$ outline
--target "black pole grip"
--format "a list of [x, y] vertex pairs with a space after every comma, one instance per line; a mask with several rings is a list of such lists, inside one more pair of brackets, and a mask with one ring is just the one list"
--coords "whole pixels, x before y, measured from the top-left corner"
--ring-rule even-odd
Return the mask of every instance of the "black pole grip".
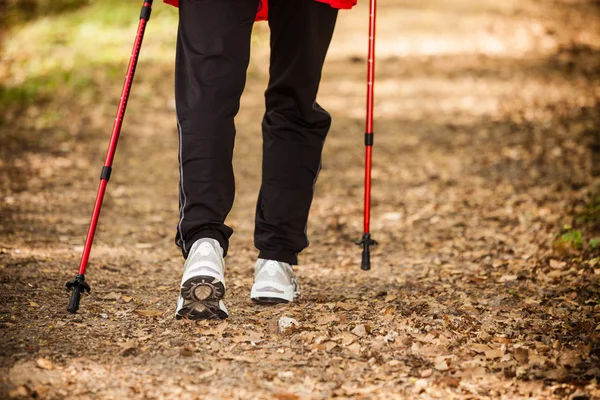
[[145, 0], [142, 8], [140, 14], [140, 19], [145, 19], [143, 20], [149, 21], [151, 14], [152, 10], [151, 5], [152, 7], [152, 0]]

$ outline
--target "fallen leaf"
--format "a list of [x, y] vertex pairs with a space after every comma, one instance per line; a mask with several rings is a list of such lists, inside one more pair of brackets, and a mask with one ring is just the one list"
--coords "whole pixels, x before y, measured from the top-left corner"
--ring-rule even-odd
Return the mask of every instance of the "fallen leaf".
[[9, 391], [9, 397], [12, 398], [25, 397], [29, 397], [29, 393], [27, 389], [24, 385], [19, 385], [16, 389]]
[[327, 352], [329, 352], [335, 348], [336, 346], [337, 348], [337, 343], [336, 343], [332, 341], [329, 341], [322, 344], [322, 345]]
[[353, 353], [358, 355], [359, 353], [360, 355], [361, 347], [359, 343], [355, 343], [345, 347]]
[[514, 358], [521, 364], [527, 364], [529, 361], [529, 352], [528, 348], [520, 347], [515, 349]]
[[336, 304], [336, 308], [348, 311], [356, 310], [358, 307], [357, 305], [343, 302], [337, 302]]
[[503, 283], [517, 280], [518, 279], [518, 275], [502, 275], [498, 280], [499, 283]]
[[136, 313], [141, 316], [146, 317], [157, 317], [162, 315], [163, 313], [162, 311], [154, 310], [135, 310], [135, 314]]
[[128, 349], [137, 347], [138, 343], [136, 340], [128, 340], [124, 342], [117, 343], [118, 345], [119, 346], [124, 349]]
[[490, 348], [488, 345], [482, 344], [471, 344], [469, 348], [477, 353], [479, 353], [481, 354], [486, 352], [490, 350]]
[[501, 358], [504, 354], [505, 353], [504, 350], [500, 349], [493, 349], [485, 352], [485, 355], [487, 359], [492, 359]]
[[333, 338], [333, 340], [340, 340], [342, 345], [347, 346], [355, 342], [357, 337], [352, 334], [347, 332], [343, 332], [343, 333]]
[[103, 295], [100, 296], [101, 299], [106, 300], [117, 300], [121, 298], [122, 294], [117, 292], [110, 292], [110, 293]]
[[443, 378], [442, 376], [441, 382], [452, 388], [456, 388], [460, 385], [460, 381], [450, 376], [444, 376]]
[[275, 399], [280, 400], [298, 400], [299, 398], [299, 396], [295, 394], [286, 392], [282, 392], [278, 393], [274, 393], [273, 395]]
[[184, 346], [180, 349], [180, 355], [184, 357], [190, 357], [194, 355], [194, 349], [192, 346], [188, 345]]
[[359, 324], [361, 325], [357, 325], [351, 332], [355, 335], [359, 337], [366, 337], [368, 334], [367, 326], [363, 324]]
[[398, 297], [394, 294], [388, 293], [385, 298], [384, 301], [388, 303], [395, 301], [397, 298]]
[[236, 343], [248, 342], [251, 343], [258, 343], [262, 341], [262, 334], [257, 332], [248, 332], [248, 334], [244, 335], [238, 335], [231, 338], [232, 341]]
[[559, 360], [560, 364], [571, 367], [575, 367], [579, 362], [581, 360], [581, 356], [579, 352], [576, 350], [566, 350], [560, 355]]
[[449, 369], [451, 361], [451, 356], [437, 356], [434, 361], [434, 368], [441, 371], [444, 371]]
[[321, 315], [317, 317], [316, 323], [319, 325], [329, 325], [330, 323], [339, 322], [339, 318], [337, 315], [333, 314], [328, 314], [330, 315]]

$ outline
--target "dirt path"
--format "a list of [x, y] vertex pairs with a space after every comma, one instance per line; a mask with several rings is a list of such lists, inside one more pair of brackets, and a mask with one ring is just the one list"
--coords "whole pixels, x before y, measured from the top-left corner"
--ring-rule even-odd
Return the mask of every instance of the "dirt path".
[[[266, 25], [257, 25], [248, 85], [239, 117], [235, 159], [238, 196], [229, 223], [236, 229], [227, 263], [229, 320], [222, 322], [180, 322], [173, 315], [183, 260], [172, 242], [177, 216], [177, 140], [172, 107], [171, 58], [158, 59], [152, 32], [164, 32], [159, 13], [151, 23], [134, 90], [88, 273], [93, 293], [85, 297], [78, 315], [65, 313], [68, 296], [62, 286], [76, 271], [99, 174], [123, 66], [115, 62], [113, 77], [91, 75], [91, 97], [61, 97], [24, 109], [5, 108], [2, 134], [0, 241], [0, 397], [119, 399], [206, 398], [322, 399], [333, 398], [600, 398], [600, 268], [598, 247], [553, 246], [553, 241], [599, 190], [589, 146], [600, 130], [600, 11], [594, 2], [487, 1], [419, 2], [392, 0], [380, 4], [372, 232], [378, 242], [371, 272], [359, 271], [359, 249], [352, 243], [360, 237], [362, 221], [365, 1], [354, 11], [342, 13], [326, 69], [319, 101], [335, 116], [308, 228], [312, 246], [302, 255], [298, 275], [302, 288], [302, 300], [291, 306], [260, 307], [248, 300], [255, 252], [252, 244], [253, 214], [260, 173], [260, 120], [267, 70]], [[300, 326], [282, 333], [277, 325], [281, 317], [294, 318]], [[42, 120], [44, 107], [58, 107], [56, 119]], [[0, 66], [11, 70], [8, 55]], [[172, 47], [162, 52], [172, 58]]]

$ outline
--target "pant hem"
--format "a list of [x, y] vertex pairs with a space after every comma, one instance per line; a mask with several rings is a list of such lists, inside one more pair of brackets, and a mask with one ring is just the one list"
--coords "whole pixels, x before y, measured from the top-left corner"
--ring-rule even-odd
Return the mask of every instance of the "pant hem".
[[298, 265], [298, 260], [297, 253], [289, 252], [280, 252], [264, 251], [260, 251], [258, 257], [264, 259], [273, 260], [287, 263], [291, 265]]

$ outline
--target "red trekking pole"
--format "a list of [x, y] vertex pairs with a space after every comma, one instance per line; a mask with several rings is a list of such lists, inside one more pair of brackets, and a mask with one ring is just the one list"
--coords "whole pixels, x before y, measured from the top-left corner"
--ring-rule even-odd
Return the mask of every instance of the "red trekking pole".
[[365, 179], [364, 202], [364, 229], [362, 239], [355, 243], [363, 247], [361, 267], [362, 270], [370, 270], [370, 246], [378, 243], [371, 238], [370, 231], [371, 186], [371, 171], [372, 157], [373, 135], [373, 119], [374, 97], [375, 57], [376, 11], [376, 0], [370, 0], [369, 11], [369, 37], [368, 60], [367, 85], [366, 114], [365, 147], [366, 145], [365, 162]]
[[147, 22], [150, 19], [153, 0], [144, 0], [143, 6], [140, 15], [140, 19], [132, 53], [130, 59], [127, 72], [110, 141], [105, 162], [101, 173], [99, 186], [92, 216], [83, 252], [80, 263], [79, 272], [77, 276], [66, 284], [67, 289], [73, 290], [67, 310], [72, 313], [76, 313], [79, 308], [81, 294], [85, 292], [90, 292], [90, 286], [85, 280], [85, 273], [94, 237], [105, 192], [111, 174], [113, 161], [122, 125], [140, 51], [143, 38]]

